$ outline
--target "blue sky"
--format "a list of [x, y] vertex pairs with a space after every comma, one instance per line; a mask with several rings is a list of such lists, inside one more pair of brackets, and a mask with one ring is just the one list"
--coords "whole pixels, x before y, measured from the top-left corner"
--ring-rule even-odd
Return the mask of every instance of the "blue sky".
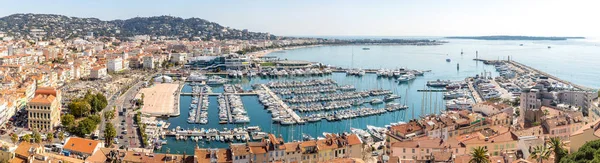
[[106, 20], [165, 15], [177, 16], [185, 18], [194, 17], [201, 18], [234, 28], [263, 32], [270, 32], [277, 35], [310, 36], [322, 35], [335, 36], [341, 35], [350, 36], [441, 36], [464, 35], [496, 35], [500, 34], [515, 35], [562, 36], [600, 36], [600, 24], [598, 20], [600, 1], [588, 0], [570, 0], [566, 1], [548, 0], [382, 0], [359, 1], [355, 0], [304, 0], [300, 1], [284, 0], [221, 0], [217, 1], [189, 0], [119, 0], [88, 1], [80, 0], [17, 0], [1, 0], [0, 17], [16, 13], [43, 13], [82, 17], [94, 17]]

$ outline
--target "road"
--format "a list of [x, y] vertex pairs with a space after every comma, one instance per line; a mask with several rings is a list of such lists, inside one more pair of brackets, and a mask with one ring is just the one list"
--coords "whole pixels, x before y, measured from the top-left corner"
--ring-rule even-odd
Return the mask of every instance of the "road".
[[[123, 145], [123, 143], [128, 142], [130, 147], [137, 147], [139, 144], [139, 140], [135, 138], [137, 138], [136, 129], [133, 125], [133, 116], [134, 114], [132, 109], [136, 105], [132, 101], [135, 97], [142, 85], [144, 80], [143, 80], [133, 85], [124, 93], [116, 99], [113, 103], [108, 105], [103, 111], [112, 110], [113, 106], [116, 106], [117, 112], [114, 119], [113, 118], [110, 122], [114, 125], [117, 132], [117, 137], [123, 136], [123, 139], [119, 139], [119, 146]], [[105, 121], [102, 121], [99, 128], [100, 132], [100, 137], [104, 137]], [[123, 113], [123, 116], [121, 116], [117, 113], [123, 110], [124, 107], [127, 113]], [[123, 134], [123, 128], [127, 129], [127, 134]], [[126, 119], [126, 123], [122, 122]]]

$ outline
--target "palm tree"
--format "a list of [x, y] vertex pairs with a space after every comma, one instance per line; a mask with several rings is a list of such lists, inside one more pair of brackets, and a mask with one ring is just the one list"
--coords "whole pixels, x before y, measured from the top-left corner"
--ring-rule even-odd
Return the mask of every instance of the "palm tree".
[[543, 162], [542, 161], [542, 160], [546, 160], [548, 159], [550, 155], [550, 151], [544, 146], [538, 146], [534, 147], [530, 154], [530, 158], [538, 160], [539, 163]]
[[490, 163], [490, 161], [487, 155], [488, 150], [482, 147], [476, 147], [478, 148], [473, 148], [471, 154], [470, 154], [472, 158], [471, 159], [469, 162], [470, 163]]
[[549, 152], [552, 152], [554, 154], [555, 160], [554, 162], [556, 163], [560, 162], [560, 161], [566, 154], [566, 152], [564, 148], [563, 149], [563, 144], [560, 138], [556, 137], [552, 137], [554, 138], [550, 138], [549, 144], [550, 144], [549, 150], [552, 150]]

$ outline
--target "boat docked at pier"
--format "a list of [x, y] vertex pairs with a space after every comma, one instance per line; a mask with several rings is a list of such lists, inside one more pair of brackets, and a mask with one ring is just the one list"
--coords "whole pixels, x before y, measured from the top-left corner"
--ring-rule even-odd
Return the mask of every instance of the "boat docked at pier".
[[379, 140], [385, 140], [385, 134], [387, 131], [387, 129], [385, 128], [379, 127], [368, 125], [367, 126], [367, 132], [368, 132], [375, 138]]
[[447, 80], [441, 80], [437, 79], [439, 80], [429, 81], [428, 81], [426, 85], [430, 87], [444, 87], [450, 84], [451, 83], [452, 83], [451, 81]]
[[224, 84], [228, 82], [228, 79], [223, 78], [218, 76], [212, 76], [207, 80], [206, 84], [211, 85], [220, 85]]
[[413, 74], [409, 74], [411, 73], [402, 75], [398, 78], [397, 79], [398, 82], [407, 82], [411, 80], [413, 80], [417, 77]]
[[461, 110], [465, 109], [469, 110], [473, 107], [471, 106], [475, 103], [473, 101], [467, 98], [456, 98], [458, 99], [453, 99], [446, 102], [446, 108], [449, 110]]
[[401, 97], [397, 95], [393, 94], [388, 94], [390, 95], [386, 95], [385, 94], [384, 99], [383, 101], [388, 102], [393, 101], [397, 99], [400, 99]]

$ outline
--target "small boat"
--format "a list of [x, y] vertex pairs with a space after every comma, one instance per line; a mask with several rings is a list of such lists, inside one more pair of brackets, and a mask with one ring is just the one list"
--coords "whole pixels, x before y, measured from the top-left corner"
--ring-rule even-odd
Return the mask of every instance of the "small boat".
[[451, 60], [452, 59], [448, 58], [447, 57], [446, 62], [451, 62]]
[[304, 134], [303, 132], [302, 136], [304, 141], [315, 140], [315, 138], [307, 134]]
[[397, 80], [399, 82], [406, 82], [412, 80], [416, 78], [415, 75], [411, 74], [403, 74], [405, 75], [401, 75]]
[[384, 97], [384, 101], [387, 102], [392, 101], [396, 99], [399, 99], [400, 97], [400, 96], [393, 94], [389, 94], [391, 95], [387, 95]]
[[364, 47], [366, 48], [362, 48], [362, 50], [370, 50], [370, 48]]
[[380, 104], [384, 102], [383, 100], [376, 98], [370, 101], [372, 102], [369, 103], [374, 104]]

